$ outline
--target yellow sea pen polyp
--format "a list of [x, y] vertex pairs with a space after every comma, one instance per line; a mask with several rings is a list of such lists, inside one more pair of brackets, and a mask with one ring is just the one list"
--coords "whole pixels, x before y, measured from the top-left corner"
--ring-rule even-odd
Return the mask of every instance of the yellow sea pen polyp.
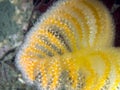
[[59, 0], [52, 5], [39, 19], [31, 29], [20, 48], [16, 57], [16, 65], [21, 72], [23, 77], [28, 84], [36, 85], [38, 88], [38, 90], [115, 90], [119, 87], [120, 81], [120, 49], [113, 47], [114, 33], [114, 26], [111, 15], [106, 8], [100, 1], [96, 0]]

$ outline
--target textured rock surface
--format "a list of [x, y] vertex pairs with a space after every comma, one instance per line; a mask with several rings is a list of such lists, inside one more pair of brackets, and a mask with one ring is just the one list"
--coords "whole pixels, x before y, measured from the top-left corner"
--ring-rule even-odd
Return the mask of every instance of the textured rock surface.
[[31, 6], [31, 2], [26, 0], [0, 0], [0, 90], [33, 90], [32, 88], [25, 85], [23, 80], [22, 79], [22, 78], [18, 71], [15, 67], [14, 62], [15, 52], [16, 54], [15, 49], [22, 43], [23, 39], [23, 29], [27, 28], [26, 27], [27, 22], [30, 16], [31, 11], [32, 7]]

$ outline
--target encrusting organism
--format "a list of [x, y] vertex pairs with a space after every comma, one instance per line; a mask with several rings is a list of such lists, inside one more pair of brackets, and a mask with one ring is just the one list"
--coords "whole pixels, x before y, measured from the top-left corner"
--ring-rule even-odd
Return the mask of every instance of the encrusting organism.
[[21, 72], [25, 81], [29, 84], [36, 85], [39, 90], [96, 90], [118, 90], [120, 82], [120, 49], [113, 46], [114, 36], [114, 26], [112, 18], [110, 14], [104, 5], [100, 1], [96, 0], [59, 0], [50, 7], [40, 18], [31, 29], [27, 35], [22, 46], [21, 47], [16, 57], [16, 65]]

